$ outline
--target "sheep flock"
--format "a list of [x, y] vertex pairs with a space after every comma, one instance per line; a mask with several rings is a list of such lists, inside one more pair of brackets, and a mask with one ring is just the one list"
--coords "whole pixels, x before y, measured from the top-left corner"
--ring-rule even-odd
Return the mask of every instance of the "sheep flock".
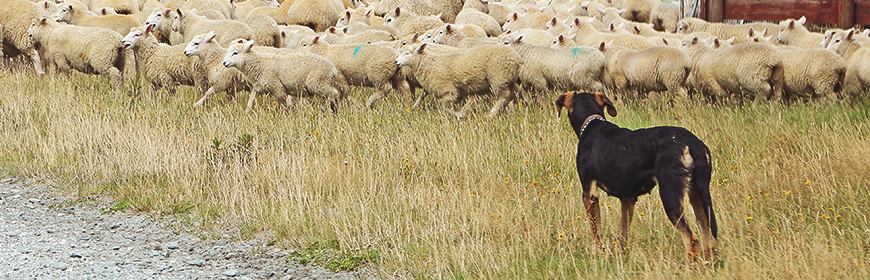
[[867, 93], [870, 82], [870, 31], [831, 29], [821, 33], [808, 31], [805, 19], [786, 19], [778, 23], [756, 22], [741, 24], [713, 23], [690, 17], [680, 19], [678, 3], [652, 0], [320, 0], [4, 0], [0, 2], [0, 55], [5, 63], [24, 63], [38, 74], [80, 72], [104, 76], [117, 89], [137, 76], [149, 82], [152, 94], [165, 90], [171, 94], [179, 84], [196, 87], [203, 95], [192, 107], [207, 106], [208, 97], [221, 91], [232, 97], [242, 90], [251, 92], [246, 108], [253, 111], [257, 95], [270, 94], [285, 98], [288, 107], [296, 98], [314, 96], [323, 100], [326, 110], [338, 110], [353, 86], [373, 88], [365, 106], [373, 107], [389, 93], [417, 99], [413, 106], [419, 106], [425, 96], [433, 96], [444, 110], [462, 119], [469, 95], [480, 95], [496, 99], [489, 115], [496, 116], [505, 105], [520, 98], [527, 100], [566, 90], [603, 91], [616, 98], [634, 100], [656, 91], [676, 100], [691, 98], [706, 102], [732, 104], [759, 98], [780, 102], [851, 98]]

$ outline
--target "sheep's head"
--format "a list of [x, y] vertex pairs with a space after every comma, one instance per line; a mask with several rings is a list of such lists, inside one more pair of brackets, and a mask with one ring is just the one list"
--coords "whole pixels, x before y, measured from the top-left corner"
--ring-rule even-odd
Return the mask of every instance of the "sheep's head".
[[409, 46], [404, 47], [402, 52], [396, 60], [396, 62], [399, 67], [406, 66], [414, 64], [419, 61], [419, 55], [425, 54], [425, 50], [429, 43], [422, 43], [419, 47]]
[[35, 41], [39, 41], [44, 32], [43, 33], [43, 28], [49, 26], [53, 24], [56, 25], [57, 23], [51, 21], [44, 17], [38, 20], [33, 20], [33, 21], [27, 32], [31, 40]]
[[170, 20], [174, 20], [171, 9], [161, 8], [155, 8], [146, 20], [144, 25], [153, 25], [155, 29], [159, 30], [164, 24]]
[[66, 4], [68, 5], [62, 5], [60, 9], [60, 10], [56, 16], [56, 21], [59, 22], [68, 22], [72, 20], [74, 7], [70, 4]]
[[223, 60], [222, 64], [226, 67], [234, 67], [239, 68], [244, 67], [244, 56], [253, 49], [254, 41], [239, 40], [238, 42], [232, 44], [228, 50], [226, 55]]
[[212, 31], [208, 32], [210, 33], [205, 34], [201, 34], [194, 37], [190, 43], [185, 47], [184, 54], [187, 56], [200, 55], [200, 49], [202, 45], [212, 42], [216, 34]]
[[126, 49], [130, 49], [136, 46], [136, 45], [141, 39], [146, 37], [150, 34], [153, 29], [153, 25], [147, 25], [142, 27], [131, 28], [130, 32], [123, 38], [121, 42], [123, 47]]
[[179, 9], [176, 9], [176, 12], [173, 18], [173, 22], [172, 27], [171, 26], [172, 31], [178, 32], [181, 26], [181, 22], [185, 16], [188, 16], [188, 14], [183, 12]]

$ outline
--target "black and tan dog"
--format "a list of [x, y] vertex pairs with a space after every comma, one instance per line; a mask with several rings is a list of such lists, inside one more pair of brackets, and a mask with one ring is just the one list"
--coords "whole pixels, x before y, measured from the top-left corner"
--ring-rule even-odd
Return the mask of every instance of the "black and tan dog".
[[669, 219], [681, 234], [691, 262], [695, 261], [698, 256], [698, 238], [691, 230], [686, 219], [682, 202], [687, 192], [699, 224], [704, 257], [709, 260], [714, 249], [713, 240], [718, 234], [709, 188], [711, 176], [711, 160], [707, 146], [691, 132], [681, 127], [656, 127], [631, 131], [606, 121], [604, 114], [605, 109], [610, 116], [616, 116], [616, 108], [602, 92], [590, 93], [569, 92], [560, 96], [555, 103], [557, 111], [566, 106], [571, 124], [579, 140], [577, 155], [577, 169], [583, 189], [583, 199], [590, 222], [594, 239], [600, 248], [601, 244], [598, 230], [600, 220], [598, 188], [620, 199], [622, 211], [620, 244], [625, 247], [637, 197], [649, 193], [658, 184], [663, 206]]

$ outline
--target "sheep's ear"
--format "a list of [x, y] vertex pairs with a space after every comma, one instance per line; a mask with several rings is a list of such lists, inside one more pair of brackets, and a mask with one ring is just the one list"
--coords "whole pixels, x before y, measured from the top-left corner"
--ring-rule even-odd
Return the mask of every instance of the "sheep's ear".
[[596, 100], [603, 110], [605, 110], [606, 108], [607, 113], [612, 117], [618, 116], [617, 115], [617, 111], [610, 99], [606, 97], [604, 93], [599, 92], [595, 92], [594, 94]]
[[729, 45], [733, 44], [734, 40], [735, 42], [735, 37], [733, 37], [729, 39], [724, 41], [726, 43]]
[[698, 43], [699, 37], [695, 36], [697, 37], [693, 37], [692, 41], [691, 39], [691, 44], [693, 45]]
[[846, 34], [844, 37], [844, 40], [852, 40], [854, 35], [855, 31], [854, 29], [850, 29]]
[[801, 24], [801, 25], [805, 25], [806, 21], [807, 20], [805, 16], [802, 16], [797, 22]]
[[[216, 35], [214, 31], [209, 31], [211, 32], [207, 33], [202, 42], [203, 43], [207, 43], [213, 40], [213, 39]], [[282, 30], [282, 36], [284, 32]]]
[[511, 15], [511, 17], [514, 19], [512, 20], [517, 20], [518, 18], [518, 12], [517, 14], [516, 12]]
[[320, 37], [321, 36], [317, 36], [312, 40], [310, 45], [313, 45], [317, 43], [318, 41], [319, 43]]
[[795, 25], [795, 21], [794, 20], [791, 20], [790, 22], [789, 20], [788, 29], [793, 29]]
[[439, 18], [443, 15], [443, 11], [442, 13], [440, 13], [436, 15], [434, 16], [438, 18]]
[[247, 52], [251, 51], [252, 47], [253, 47], [255, 42], [253, 40], [248, 42], [247, 42], [243, 50], [243, 52], [247, 53]]
[[44, 1], [44, 9], [48, 9], [49, 7], [47, 0], [45, 3]]
[[762, 36], [768, 35], [768, 28], [765, 28], [762, 33]]
[[614, 24], [612, 23], [611, 22], [609, 29], [610, 27], [610, 31], [613, 32], [617, 31], [616, 30], [616, 28]]
[[103, 15], [107, 15], [107, 11], [106, 8], [102, 8], [101, 10], [101, 14]]
[[416, 50], [417, 54], [423, 54], [423, 53], [425, 49], [428, 45], [428, 43], [425, 43], [423, 44]]
[[577, 17], [574, 18], [574, 23], [575, 25], [579, 25], [580, 23], [580, 19]]
[[554, 26], [557, 24], [557, 18], [555, 17], [553, 17], [550, 22], [551, 22], [551, 25]]
[[669, 45], [669, 42], [666, 40], [668, 39], [662, 38], [662, 40], [664, 44], [665, 45]]
[[587, 22], [591, 23], [595, 21], [596, 19], [594, 17], [590, 17], [590, 18], [586, 20]]
[[411, 42], [416, 42], [419, 38], [420, 34], [421, 33], [417, 32], [412, 36]]
[[394, 12], [395, 12], [395, 16], [398, 17], [400, 15], [401, 11], [400, 7], [397, 7]]
[[514, 38], [514, 43], [520, 43], [524, 37], [525, 36], [520, 35], [522, 36], [518, 36], [515, 40]]
[[43, 25], [47, 24], [47, 18], [44, 18], [44, 17], [39, 21], [39, 25]]
[[604, 14], [606, 13], [604, 9], [598, 8], [600, 9], [597, 9], [598, 12], [603, 15]]
[[715, 38], [712, 45], [714, 48], [718, 48], [720, 46], [720, 42], [719, 38]]
[[637, 26], [633, 26], [635, 27], [633, 28], [635, 32], [635, 34], [640, 34], [641, 31], [640, 30]]
[[752, 37], [753, 35], [754, 37], [754, 30], [751, 26], [748, 31], [748, 36]]
[[599, 51], [604, 52], [605, 52], [606, 48], [606, 43], [602, 41], [599, 45]]
[[365, 15], [366, 17], [370, 17], [371, 15], [372, 10], [368, 10]]
[[69, 6], [68, 4], [68, 9], [71, 13], [72, 12], [74, 8], [72, 4], [71, 4]]
[[614, 40], [609, 40], [611, 41], [607, 42], [606, 47], [609, 49], [613, 48], [614, 44]]
[[152, 32], [154, 25], [149, 24], [146, 28], [144, 34], [148, 34]]
[[334, 27], [331, 27], [328, 29], [329, 33], [335, 34], [336, 30], [337, 29], [333, 26]]
[[558, 37], [558, 41], [561, 43], [564, 43], [565, 40], [564, 35], [560, 34]]
[[618, 14], [621, 16], [628, 11], [626, 10], [628, 9], [620, 9], [622, 10], [618, 10]]
[[585, 9], [589, 6], [590, 2], [588, 1], [582, 3], [581, 2], [580, 7]]
[[184, 15], [180, 9], [181, 8], [176, 8], [176, 13], [177, 13], [179, 17], [184, 17]]
[[572, 91], [564, 94], [560, 95], [554, 103], [556, 111], [557, 111], [557, 117], [561, 117], [561, 110], [563, 107], [567, 108], [569, 114], [573, 112], [573, 98], [576, 93], [577, 92]]
[[448, 24], [447, 23], [446, 28], [447, 33], [451, 33], [453, 30], [450, 24]]
[[287, 36], [286, 32], [285, 31], [281, 31], [281, 36], [282, 38], [286, 38]]

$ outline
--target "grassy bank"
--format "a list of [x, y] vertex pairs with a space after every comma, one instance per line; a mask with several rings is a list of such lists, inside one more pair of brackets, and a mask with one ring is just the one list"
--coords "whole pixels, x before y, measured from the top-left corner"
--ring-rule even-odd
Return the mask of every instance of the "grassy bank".
[[[361, 105], [370, 92], [357, 89], [336, 114], [320, 113], [314, 101], [304, 100], [287, 113], [278, 99], [261, 98], [253, 115], [242, 112], [243, 102], [227, 102], [219, 95], [203, 110], [189, 109], [199, 96], [192, 88], [182, 87], [175, 96], [149, 96], [145, 86], [128, 85], [121, 91], [112, 91], [104, 78], [76, 74], [39, 77], [0, 69], [0, 173], [50, 178], [81, 194], [106, 193], [118, 198], [119, 207], [165, 214], [186, 213], [203, 222], [231, 220], [248, 232], [273, 231], [280, 246], [303, 248], [321, 244], [372, 262], [383, 276], [410, 275], [421, 278], [707, 278], [870, 278], [870, 102], [781, 105], [762, 102], [731, 108], [703, 104], [667, 109], [662, 99], [629, 104], [616, 103], [620, 115], [609, 120], [630, 129], [664, 124], [684, 126], [704, 140], [711, 149], [714, 163], [712, 194], [719, 225], [719, 256], [711, 266], [688, 268], [677, 231], [668, 223], [656, 193], [639, 198], [629, 248], [625, 255], [613, 244], [603, 252], [592, 245], [575, 169], [576, 138], [564, 116], [557, 118], [548, 101], [528, 106], [511, 106], [498, 118], [486, 119], [490, 100], [474, 100], [469, 119], [460, 121], [436, 108], [430, 98], [421, 110], [411, 110], [395, 95], [372, 111]], [[618, 234], [619, 201], [605, 196], [602, 210], [604, 241], [615, 241]]]

